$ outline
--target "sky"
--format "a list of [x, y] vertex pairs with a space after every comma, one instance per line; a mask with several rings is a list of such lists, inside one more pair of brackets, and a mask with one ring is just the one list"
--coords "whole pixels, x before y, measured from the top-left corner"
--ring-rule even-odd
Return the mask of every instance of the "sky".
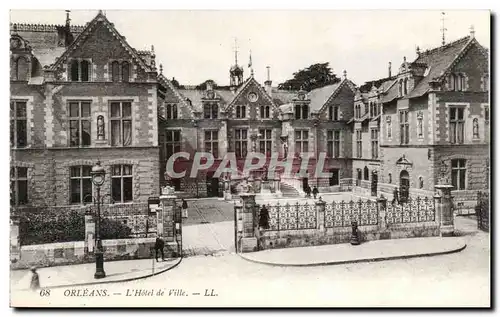
[[[271, 66], [270, 73], [274, 86], [292, 77], [293, 73], [314, 63], [329, 62], [332, 69], [339, 77], [346, 69], [348, 78], [360, 85], [369, 80], [386, 77], [388, 73], [388, 61], [392, 62], [392, 73], [396, 72], [405, 55], [409, 61], [415, 60], [417, 44], [422, 51], [441, 45], [442, 11], [426, 10], [396, 10], [336, 11], [332, 10], [314, 11], [229, 11], [213, 10], [209, 11], [125, 10], [105, 10], [106, 16], [133, 47], [140, 50], [149, 49], [154, 45], [157, 65], [163, 64], [163, 74], [169, 78], [175, 77], [182, 85], [196, 85], [210, 78], [220, 85], [227, 85], [229, 81], [229, 68], [234, 62], [234, 46], [236, 37], [238, 45], [238, 63], [244, 67], [245, 79], [251, 74], [247, 66], [251, 49], [255, 78], [262, 83], [267, 77], [266, 66]], [[477, 10], [461, 11], [447, 10], [445, 15], [446, 43], [470, 34], [470, 26], [474, 26], [476, 39], [485, 47], [490, 48], [490, 12]], [[10, 13], [11, 22], [65, 24], [65, 10], [15, 10]], [[99, 11], [71, 10], [71, 24], [83, 25], [94, 17]]]

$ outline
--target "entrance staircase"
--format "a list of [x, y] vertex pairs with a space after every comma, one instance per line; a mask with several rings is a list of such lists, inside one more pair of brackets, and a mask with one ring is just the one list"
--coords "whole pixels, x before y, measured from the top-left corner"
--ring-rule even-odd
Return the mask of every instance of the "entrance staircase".
[[296, 188], [288, 184], [282, 182], [280, 185], [281, 187], [282, 197], [285, 198], [294, 198], [301, 197], [300, 194]]

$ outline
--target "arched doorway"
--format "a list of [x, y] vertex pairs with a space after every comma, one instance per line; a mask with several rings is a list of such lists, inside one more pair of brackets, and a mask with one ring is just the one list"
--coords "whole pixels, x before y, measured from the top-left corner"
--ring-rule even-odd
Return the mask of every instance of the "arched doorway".
[[408, 171], [404, 170], [400, 172], [400, 201], [402, 202], [406, 202], [409, 196], [410, 180]]

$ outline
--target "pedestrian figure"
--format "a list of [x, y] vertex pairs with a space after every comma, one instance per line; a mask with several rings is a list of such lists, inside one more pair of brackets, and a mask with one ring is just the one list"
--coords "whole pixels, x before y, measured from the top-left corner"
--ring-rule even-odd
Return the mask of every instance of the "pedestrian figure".
[[183, 213], [182, 217], [184, 218], [188, 218], [188, 205], [186, 200], [184, 199], [182, 199], [182, 209]]
[[399, 197], [398, 190], [399, 189], [395, 188], [394, 187], [393, 196], [392, 204], [398, 203], [399, 205]]
[[155, 258], [158, 263], [158, 259], [159, 253], [161, 253], [162, 259], [163, 262], [164, 260], [164, 241], [159, 234], [156, 238], [155, 244], [154, 249], [155, 247]]
[[312, 192], [314, 198], [315, 200], [319, 192], [316, 186], [314, 186]]
[[40, 284], [39, 275], [36, 270], [36, 267], [32, 267], [31, 270], [32, 274], [30, 286], [30, 289], [35, 290], [41, 289], [40, 288]]
[[307, 185], [304, 190], [306, 195], [306, 198], [310, 198], [311, 194], [311, 190], [310, 186]]
[[260, 213], [259, 222], [259, 226], [263, 229], [268, 229], [269, 227], [269, 214], [268, 210], [265, 205], [261, 208]]

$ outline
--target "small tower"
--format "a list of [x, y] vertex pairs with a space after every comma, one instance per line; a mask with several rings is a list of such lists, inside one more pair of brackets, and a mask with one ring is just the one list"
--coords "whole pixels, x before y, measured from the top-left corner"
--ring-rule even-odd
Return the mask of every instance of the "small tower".
[[234, 53], [235, 55], [235, 63], [230, 69], [230, 86], [232, 87], [241, 85], [243, 82], [243, 67], [239, 66], [238, 63], [238, 53], [237, 40], [235, 39]]

